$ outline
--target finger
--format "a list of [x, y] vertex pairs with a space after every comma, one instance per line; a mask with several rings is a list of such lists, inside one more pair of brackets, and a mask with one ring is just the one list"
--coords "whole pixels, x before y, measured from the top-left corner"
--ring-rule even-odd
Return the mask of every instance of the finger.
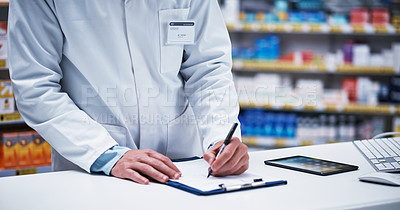
[[219, 156], [218, 159], [215, 160], [211, 166], [213, 171], [219, 171], [223, 165], [225, 165], [235, 154], [237, 149], [238, 149], [240, 141], [232, 141], [231, 143], [226, 146]]
[[221, 146], [222, 146], [223, 142], [224, 141], [220, 141], [215, 144], [209, 149], [205, 152], [203, 156], [204, 160], [206, 160], [206, 162], [207, 162], [211, 165], [215, 160], [216, 156], [219, 151]]
[[148, 184], [149, 182], [149, 180], [141, 175], [135, 171], [128, 168], [114, 167], [111, 171], [111, 175], [115, 177], [125, 179], [129, 179], [135, 182], [142, 184]]
[[173, 179], [178, 179], [181, 175], [180, 173], [174, 170], [167, 165], [163, 162], [155, 158], [150, 158], [145, 160], [144, 160], [146, 164], [148, 164], [152, 166], [155, 169], [168, 176]]
[[219, 172], [223, 172], [231, 174], [243, 165], [243, 163], [240, 163], [240, 161], [246, 154], [245, 152], [238, 147], [232, 157], [223, 164], [220, 168], [214, 170], [218, 173]]
[[239, 162], [243, 164], [240, 164], [243, 166], [239, 167], [240, 168], [231, 174], [235, 175], [239, 175], [245, 172], [249, 167], [249, 156], [247, 155], [243, 157], [242, 158]]
[[123, 178], [128, 179], [129, 179], [140, 184], [148, 184], [149, 182], [149, 180], [141, 175], [137, 172], [133, 170], [130, 169], [126, 170], [125, 175]]
[[155, 169], [151, 166], [147, 164], [139, 162], [135, 162], [137, 163], [134, 163], [132, 169], [133, 169], [139, 172], [143, 175], [145, 175], [150, 177], [153, 179], [162, 183], [166, 183], [164, 182], [168, 181], [168, 176]]
[[238, 147], [244, 145], [239, 139], [235, 137], [236, 138], [232, 138], [231, 142], [225, 147], [223, 151], [218, 158], [222, 157], [222, 158], [226, 159], [230, 159], [233, 155]]
[[239, 175], [246, 171], [248, 169], [249, 165], [248, 163], [244, 163], [244, 164], [239, 166], [236, 168], [231, 169], [224, 171], [220, 171], [213, 173], [213, 176], [219, 177], [223, 176], [234, 175]]
[[224, 140], [222, 140], [218, 142], [213, 145], [210, 149], [211, 150], [215, 151], [215, 153], [217, 153], [224, 142]]
[[205, 152], [203, 155], [203, 159], [208, 163], [211, 165], [215, 160], [216, 154], [215, 154], [209, 150], [210, 151]]
[[235, 168], [240, 168], [243, 164], [248, 163], [249, 158], [248, 153], [248, 149], [246, 145], [240, 142], [235, 152], [231, 158], [223, 165], [222, 166], [220, 170], [223, 171], [231, 171], [231, 172], [235, 171]]
[[[249, 160], [248, 149], [246, 145], [240, 142], [240, 143], [236, 149], [235, 153], [233, 155], [229, 160], [225, 160], [225, 163], [218, 168], [213, 169], [217, 175], [232, 174], [233, 174], [240, 168], [244, 165], [248, 164]], [[211, 167], [215, 167], [218, 166], [216, 160], [216, 163]], [[220, 159], [219, 157], [218, 160]]]
[[154, 151], [153, 151], [148, 154], [151, 157], [158, 159], [160, 161], [161, 161], [171, 169], [175, 171], [175, 173], [177, 173], [181, 175], [181, 172], [180, 171], [173, 163], [169, 158], [161, 154]]

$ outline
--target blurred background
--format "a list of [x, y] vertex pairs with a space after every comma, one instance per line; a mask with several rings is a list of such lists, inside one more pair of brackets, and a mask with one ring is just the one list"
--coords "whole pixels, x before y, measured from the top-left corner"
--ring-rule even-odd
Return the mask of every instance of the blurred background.
[[241, 108], [240, 120], [242, 124], [243, 141], [252, 146], [263, 149], [339, 142], [370, 138], [385, 131], [400, 131], [400, 76], [400, 0], [225, 0], [220, 2], [232, 42], [233, 70]]
[[[356, 139], [366, 139], [386, 131], [400, 131], [400, 0], [219, 0], [232, 43], [233, 74], [241, 108], [240, 117], [243, 140], [253, 150], [321, 144], [350, 141]], [[0, 167], [0, 176], [7, 176], [51, 171], [51, 158], [50, 145], [24, 123], [16, 108], [9, 77], [7, 55], [7, 31], [8, 1], [1, 0], [0, 5]]]

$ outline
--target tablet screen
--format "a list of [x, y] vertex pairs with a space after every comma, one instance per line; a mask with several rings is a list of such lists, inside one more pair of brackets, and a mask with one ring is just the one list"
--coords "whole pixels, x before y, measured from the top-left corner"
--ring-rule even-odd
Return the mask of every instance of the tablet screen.
[[291, 169], [311, 173], [321, 175], [327, 175], [339, 173], [348, 171], [357, 170], [358, 166], [351, 165], [330, 161], [302, 156], [293, 156], [289, 157], [271, 160], [266, 160], [264, 164], [271, 165]]

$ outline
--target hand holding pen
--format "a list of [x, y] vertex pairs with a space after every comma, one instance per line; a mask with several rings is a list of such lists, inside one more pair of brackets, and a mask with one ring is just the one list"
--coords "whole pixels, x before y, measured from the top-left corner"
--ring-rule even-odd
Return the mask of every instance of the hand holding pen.
[[235, 137], [232, 138], [234, 131], [238, 125], [235, 123], [232, 127], [225, 140], [217, 143], [207, 151], [204, 155], [204, 159], [210, 164], [209, 175], [218, 176], [236, 175], [241, 174], [247, 170], [249, 165], [249, 158], [247, 150], [247, 146], [240, 141], [239, 138]]

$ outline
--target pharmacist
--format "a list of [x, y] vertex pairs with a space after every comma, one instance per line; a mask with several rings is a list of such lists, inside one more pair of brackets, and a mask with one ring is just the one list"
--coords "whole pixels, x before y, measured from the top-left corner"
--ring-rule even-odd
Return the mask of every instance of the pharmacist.
[[10, 0], [9, 17], [9, 35], [10, 73], [18, 108], [25, 121], [52, 145], [53, 170], [83, 169], [88, 172], [102, 172], [144, 184], [149, 182], [148, 176], [161, 182], [180, 177], [181, 173], [170, 160], [202, 155], [210, 164], [215, 176], [243, 173], [248, 167], [247, 147], [240, 141], [240, 129], [236, 131], [231, 142], [216, 161], [215, 156], [230, 128], [237, 119], [239, 110], [231, 72], [230, 41], [216, 0], [174, 0], [152, 1], [118, 0]]

